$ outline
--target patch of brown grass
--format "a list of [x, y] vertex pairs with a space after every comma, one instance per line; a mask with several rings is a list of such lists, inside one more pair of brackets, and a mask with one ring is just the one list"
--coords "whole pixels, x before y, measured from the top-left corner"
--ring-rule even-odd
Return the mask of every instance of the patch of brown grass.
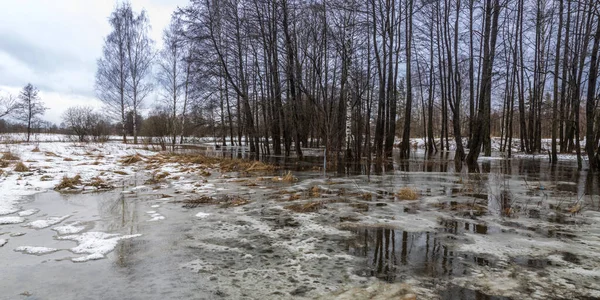
[[62, 160], [67, 161], [73, 161], [75, 160], [69, 157], [67, 157]]
[[213, 198], [208, 196], [202, 195], [202, 196], [192, 199], [188, 199], [180, 201], [178, 202], [184, 203], [182, 208], [195, 208], [201, 205], [206, 204], [215, 204], [218, 202]]
[[136, 153], [137, 154], [126, 156], [120, 160], [121, 163], [125, 165], [128, 165], [133, 164], [139, 162], [143, 160], [142, 156]]
[[305, 213], [316, 212], [320, 209], [325, 207], [324, 206], [323, 202], [319, 201], [312, 201], [314, 202], [310, 202], [295, 204], [288, 205], [283, 208], [299, 213]]
[[11, 152], [4, 152], [1, 159], [11, 161], [20, 160], [20, 157]]
[[65, 175], [62, 179], [60, 183], [53, 189], [57, 190], [72, 189], [77, 185], [81, 185], [81, 176], [77, 175], [71, 178]]
[[321, 196], [321, 189], [317, 186], [313, 186], [309, 191], [309, 196], [313, 198], [317, 198]]
[[219, 201], [222, 208], [236, 207], [245, 205], [247, 204], [251, 202], [249, 200], [237, 195], [229, 196], [226, 195]]
[[354, 208], [360, 211], [368, 211], [369, 209], [369, 205], [365, 203], [353, 203], [349, 205], [349, 206]]
[[372, 200], [372, 195], [373, 197], [372, 193], [364, 192], [366, 193], [361, 194], [361, 197], [363, 200], [370, 201]]
[[99, 177], [93, 177], [90, 183], [86, 184], [86, 186], [90, 186], [94, 187], [98, 189], [103, 189], [103, 190], [115, 188], [113, 186], [109, 184]]
[[121, 175], [129, 175], [127, 172], [119, 170], [114, 170], [113, 173]]
[[0, 159], [0, 168], [4, 168], [8, 166], [9, 164], [10, 163], [4, 160]]
[[37, 153], [37, 152], [41, 152], [39, 146], [40, 145], [36, 145], [32, 150], [32, 152]]
[[291, 194], [287, 200], [288, 201], [293, 201], [301, 199], [301, 195], [297, 194]]
[[40, 177], [40, 181], [52, 181], [53, 179], [53, 177], [48, 175], [44, 175]]
[[22, 162], [17, 162], [14, 169], [15, 172], [27, 172], [31, 170]]
[[419, 194], [418, 193], [416, 190], [409, 187], [403, 187], [395, 194], [398, 199], [401, 200], [416, 200], [419, 198]]
[[44, 153], [46, 155], [44, 156], [53, 157], [61, 157], [53, 152], [50, 152], [48, 151]]

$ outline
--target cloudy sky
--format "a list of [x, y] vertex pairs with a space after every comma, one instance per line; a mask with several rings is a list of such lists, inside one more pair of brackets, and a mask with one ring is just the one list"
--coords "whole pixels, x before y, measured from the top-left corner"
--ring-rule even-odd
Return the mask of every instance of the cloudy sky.
[[[0, 93], [17, 95], [20, 89], [27, 83], [31, 83], [39, 88], [42, 99], [49, 108], [43, 119], [60, 124], [60, 116], [67, 107], [75, 105], [86, 105], [101, 106], [94, 93], [94, 82], [96, 67], [96, 61], [101, 55], [104, 38], [111, 30], [107, 20], [118, 1], [101, 0], [2, 0], [0, 14]], [[189, 0], [130, 0], [135, 11], [146, 9], [152, 26], [151, 36], [160, 48], [162, 32], [170, 20], [171, 14], [178, 6], [183, 7]]]

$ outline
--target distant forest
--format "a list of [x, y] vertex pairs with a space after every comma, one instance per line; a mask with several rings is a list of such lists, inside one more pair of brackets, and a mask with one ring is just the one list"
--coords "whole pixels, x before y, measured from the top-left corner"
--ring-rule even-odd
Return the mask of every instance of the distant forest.
[[[294, 155], [301, 157], [305, 148], [324, 147], [329, 155], [354, 160], [390, 157], [395, 146], [404, 159], [410, 156], [410, 138], [424, 138], [428, 152], [455, 150], [456, 164], [475, 163], [479, 155], [491, 155], [491, 136], [501, 137], [500, 150], [511, 156], [513, 145], [522, 153], [538, 153], [548, 150], [552, 162], [557, 163], [557, 153], [577, 153], [580, 168], [585, 154], [592, 169], [599, 169], [600, 122], [598, 77], [600, 36], [600, 2], [596, 0], [326, 0], [192, 0], [188, 5], [173, 12], [171, 23], [165, 30], [161, 50], [148, 36], [150, 21], [145, 11], [135, 11], [128, 2], [117, 5], [108, 19], [113, 31], [106, 37], [96, 76], [96, 91], [112, 121], [121, 124], [118, 130], [124, 137], [130, 132], [136, 140], [143, 127], [145, 136], [161, 136], [170, 144], [180, 143], [186, 135], [201, 133], [217, 137], [221, 145], [246, 145], [255, 154]], [[144, 121], [131, 117], [139, 114], [144, 104], [153, 108]], [[542, 148], [542, 138], [552, 138], [551, 149]], [[150, 94], [159, 94], [160, 103], [147, 103]]]

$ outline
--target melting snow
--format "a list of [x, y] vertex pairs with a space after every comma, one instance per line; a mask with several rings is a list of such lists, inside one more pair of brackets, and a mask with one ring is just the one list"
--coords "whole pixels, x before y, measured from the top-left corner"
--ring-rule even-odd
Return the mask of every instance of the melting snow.
[[8, 241], [7, 239], [0, 239], [0, 247], [4, 246]]
[[27, 246], [21, 246], [16, 248], [15, 247], [14, 251], [21, 252], [28, 254], [32, 254], [39, 255], [47, 254], [58, 251], [58, 249], [54, 248], [43, 247]]
[[211, 215], [210, 213], [209, 213], [200, 212], [195, 215], [195, 216], [199, 218], [205, 218]]
[[41, 229], [46, 228], [50, 226], [55, 225], [61, 222], [70, 217], [72, 216], [70, 215], [65, 215], [67, 216], [57, 217], [50, 217], [45, 220], [36, 220], [25, 225], [35, 229]]
[[10, 216], [6, 217], [0, 217], [0, 225], [13, 224], [23, 223], [26, 220], [22, 217], [14, 216]]
[[29, 210], [20, 211], [18, 214], [18, 215], [23, 217], [28, 216], [30, 216], [37, 213], [38, 212], [40, 211], [36, 209], [27, 209]]
[[119, 241], [124, 239], [128, 239], [141, 236], [141, 234], [126, 235], [112, 234], [101, 232], [87, 232], [80, 234], [57, 237], [61, 240], [73, 240], [78, 242], [78, 246], [70, 249], [73, 253], [80, 254], [86, 254], [88, 255], [79, 257], [71, 259], [74, 262], [85, 262], [85, 261], [101, 259], [107, 254], [114, 250]]
[[84, 230], [86, 226], [76, 226], [80, 223], [78, 222], [73, 222], [73, 223], [52, 228], [52, 230], [56, 231], [59, 235], [72, 234], [78, 233]]

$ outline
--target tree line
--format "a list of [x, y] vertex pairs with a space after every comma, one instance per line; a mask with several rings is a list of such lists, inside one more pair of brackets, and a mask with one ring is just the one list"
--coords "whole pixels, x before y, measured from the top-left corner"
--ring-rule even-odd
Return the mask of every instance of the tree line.
[[445, 151], [455, 146], [457, 164], [476, 162], [480, 154], [491, 155], [493, 134], [500, 137], [500, 149], [510, 156], [514, 146], [527, 153], [541, 153], [544, 138], [551, 138], [550, 160], [555, 163], [559, 153], [577, 153], [580, 167], [584, 150], [592, 168], [598, 169], [600, 131], [598, 75], [600, 34], [600, 4], [594, 0], [438, 0], [328, 0], [192, 0], [188, 5], [177, 9], [164, 33], [162, 50], [154, 50], [154, 43], [148, 36], [150, 22], [145, 12], [135, 12], [129, 3], [119, 4], [109, 18], [112, 31], [106, 38], [96, 77], [97, 92], [114, 117], [123, 123], [129, 112], [136, 114], [152, 89], [159, 93], [160, 101], [153, 113], [163, 117], [163, 133], [172, 145], [183, 140], [185, 124], [207, 119], [223, 145], [246, 145], [256, 154], [295, 155], [302, 157], [304, 148], [325, 147], [329, 155], [351, 159], [371, 158], [386, 159], [397, 145], [403, 158], [410, 156], [410, 139], [417, 132], [425, 138], [427, 151]]

